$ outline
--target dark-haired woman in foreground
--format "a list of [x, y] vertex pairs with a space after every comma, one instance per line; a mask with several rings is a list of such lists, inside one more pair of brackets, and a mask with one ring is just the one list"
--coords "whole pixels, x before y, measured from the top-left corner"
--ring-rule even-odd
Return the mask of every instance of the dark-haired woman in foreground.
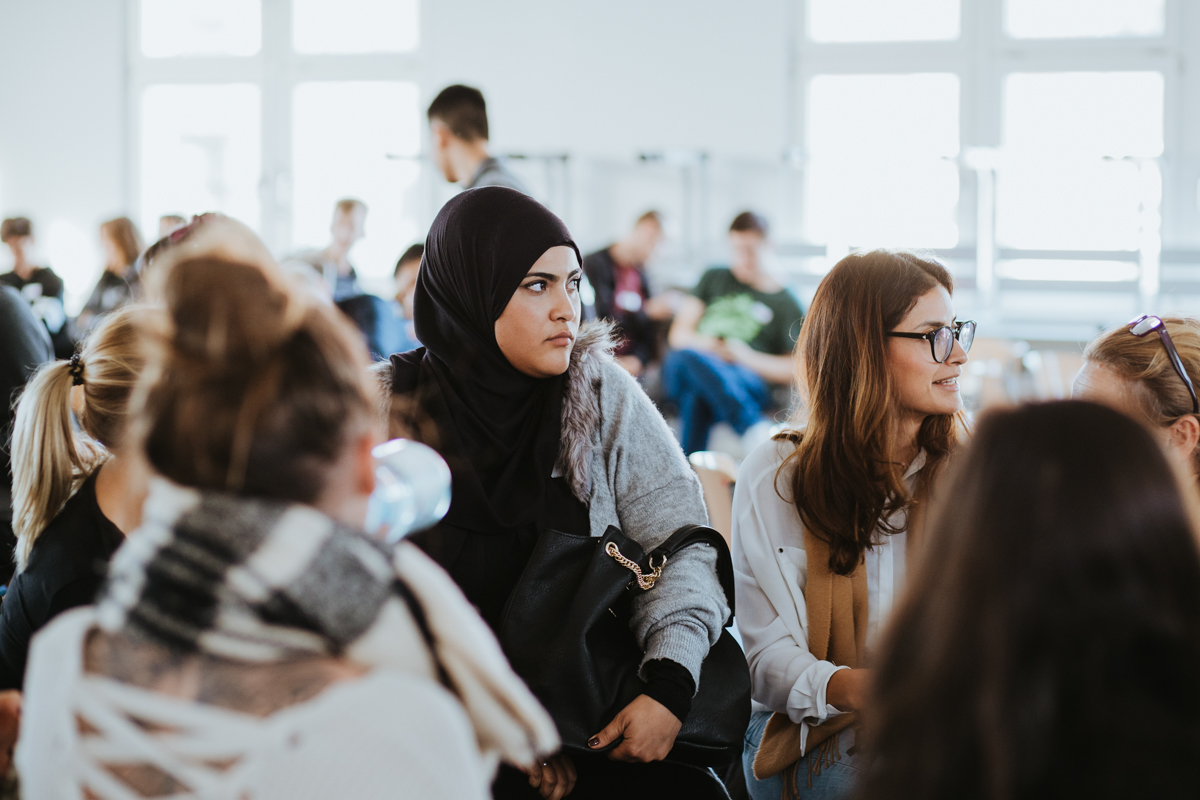
[[1151, 435], [1135, 422], [1110, 409], [1084, 402], [1063, 402], [992, 414], [979, 425], [969, 450], [954, 470], [931, 524], [926, 555], [886, 637], [876, 673], [864, 745], [869, 757], [857, 797], [943, 799], [1196, 797], [1200, 779], [1200, 565], [1191, 497]]
[[[685, 524], [708, 521], [699, 483], [663, 419], [633, 378], [613, 360], [607, 327], [580, 328], [579, 283], [582, 275], [580, 253], [562, 222], [530, 197], [503, 187], [485, 187], [466, 191], [446, 204], [431, 226], [414, 300], [416, 334], [426, 347], [392, 357], [392, 418], [414, 408], [427, 419], [422, 435], [445, 454], [453, 472], [453, 501], [444, 522], [413, 539], [446, 569], [494, 629], [541, 533], [550, 530], [598, 538], [613, 524], [649, 552]], [[655, 763], [667, 756], [691, 707], [702, 664], [729, 614], [715, 571], [716, 553], [711, 547], [688, 547], [671, 557], [653, 590], [633, 596], [630, 624], [641, 653], [645, 689], [587, 744], [595, 750], [617, 743], [611, 754], [585, 753], [551, 759], [528, 777], [502, 775], [495, 796], [603, 797], [640, 791], [698, 796], [685, 781], [699, 779], [690, 768]], [[402, 419], [392, 435], [407, 430]]]
[[755, 709], [745, 741], [744, 765], [751, 797], [766, 800], [795, 796], [833, 798], [846, 796], [858, 773], [853, 712], [864, 709], [871, 651], [906, 581], [906, 566], [920, 528], [911, 522], [960, 433], [962, 406], [957, 384], [974, 332], [974, 323], [955, 320], [951, 275], [939, 264], [905, 252], [874, 251], [850, 256], [839, 262], [820, 284], [801, 332], [799, 379], [807, 400], [805, 425], [755, 449], [742, 464], [734, 496], [733, 549], [739, 623], [751, 671]]

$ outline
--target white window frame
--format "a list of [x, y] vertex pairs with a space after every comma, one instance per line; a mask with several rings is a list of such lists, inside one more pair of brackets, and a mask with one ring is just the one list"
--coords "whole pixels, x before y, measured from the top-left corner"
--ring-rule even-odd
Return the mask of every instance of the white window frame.
[[[1162, 263], [1200, 264], [1200, 111], [1200, 74], [1186, 69], [1185, 53], [1200, 51], [1200, 9], [1182, 0], [1166, 0], [1163, 36], [1083, 39], [1015, 39], [1007, 34], [1004, 23], [1004, 0], [961, 0], [960, 37], [954, 41], [866, 43], [818, 43], [807, 38], [808, 0], [794, 0], [792, 25], [793, 39], [788, 144], [798, 152], [806, 152], [808, 89], [813, 77], [829, 74], [892, 74], [934, 72], [957, 74], [960, 82], [960, 158], [959, 247], [938, 253], [947, 259], [974, 262], [974, 284], [987, 296], [996, 288], [994, 265], [998, 258], [1045, 256], [1064, 259], [1084, 259], [1104, 256], [1131, 259], [1131, 253], [999, 250], [994, 240], [994, 178], [985, 168], [981, 174], [967, 165], [972, 152], [1001, 146], [1004, 81], [1010, 73], [1084, 71], [1159, 71], [1164, 77], [1164, 153], [1159, 161], [1163, 174], [1162, 225]], [[1148, 275], [1144, 264], [1139, 287], [1144, 300], [1155, 301], [1162, 287], [1157, 274]]]
[[147, 58], [141, 51], [141, 0], [133, 0], [127, 4], [127, 65], [128, 83], [127, 152], [128, 192], [131, 208], [141, 216], [141, 122], [143, 90], [157, 84], [204, 84], [249, 83], [259, 86], [262, 106], [261, 153], [262, 173], [259, 179], [259, 198], [261, 206], [261, 234], [268, 247], [277, 254], [290, 251], [294, 244], [292, 226], [292, 93], [297, 84], [316, 81], [404, 81], [421, 86], [421, 43], [424, 37], [419, 35], [417, 50], [405, 53], [337, 54], [308, 54], [296, 52], [292, 44], [292, 0], [262, 0], [262, 47], [255, 56], [189, 56], [166, 58]]

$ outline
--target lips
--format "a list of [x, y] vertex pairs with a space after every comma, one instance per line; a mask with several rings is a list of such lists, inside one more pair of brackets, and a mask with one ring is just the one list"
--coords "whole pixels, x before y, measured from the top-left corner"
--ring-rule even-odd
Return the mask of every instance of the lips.
[[934, 382], [934, 385], [946, 386], [948, 387], [953, 386], [957, 386], [958, 375], [953, 377], [937, 381]]
[[547, 339], [548, 342], [554, 343], [560, 345], [568, 345], [574, 341], [575, 336], [569, 331], [563, 331]]

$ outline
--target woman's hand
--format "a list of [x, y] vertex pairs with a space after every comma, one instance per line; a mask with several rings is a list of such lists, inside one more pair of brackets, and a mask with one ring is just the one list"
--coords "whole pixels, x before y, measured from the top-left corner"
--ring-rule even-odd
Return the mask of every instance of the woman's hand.
[[833, 673], [828, 682], [826, 689], [826, 702], [841, 711], [853, 711], [861, 709], [865, 704], [871, 676], [871, 671], [866, 669], [843, 669]]
[[576, 772], [573, 764], [569, 757], [564, 754], [558, 754], [535, 766], [528, 772], [530, 785], [538, 789], [542, 797], [548, 800], [560, 800], [571, 793], [576, 783]]
[[650, 762], [662, 760], [668, 755], [682, 726], [681, 721], [662, 704], [646, 695], [640, 695], [627, 706], [599, 733], [588, 742], [589, 747], [596, 749], [604, 747], [623, 736], [621, 744], [608, 755], [612, 759], [631, 762]]

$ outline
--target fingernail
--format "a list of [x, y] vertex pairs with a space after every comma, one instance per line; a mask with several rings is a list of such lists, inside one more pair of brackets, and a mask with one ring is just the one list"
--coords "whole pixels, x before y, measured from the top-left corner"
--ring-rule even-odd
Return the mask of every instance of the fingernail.
[[600, 741], [598, 737], [594, 737], [588, 742], [588, 746], [593, 748], [600, 745]]

